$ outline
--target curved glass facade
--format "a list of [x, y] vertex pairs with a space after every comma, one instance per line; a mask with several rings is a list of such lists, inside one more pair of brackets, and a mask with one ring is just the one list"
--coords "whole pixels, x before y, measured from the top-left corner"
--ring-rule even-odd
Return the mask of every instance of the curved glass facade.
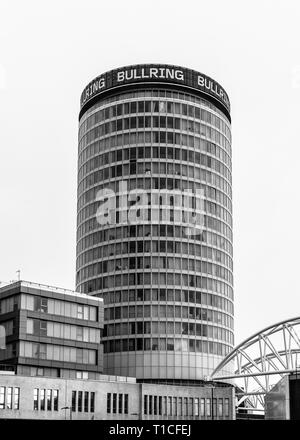
[[[105, 306], [104, 351], [104, 370], [109, 374], [132, 376], [142, 379], [200, 380], [209, 374], [234, 345], [233, 328], [232, 221], [231, 168], [231, 142], [230, 121], [223, 112], [207, 99], [196, 94], [178, 91], [166, 85], [155, 88], [145, 84], [144, 88], [115, 92], [98, 100], [81, 115], [79, 129], [77, 246], [77, 264], [76, 283], [78, 291], [103, 297]], [[201, 228], [191, 230], [182, 221], [182, 216], [177, 209], [176, 198], [188, 193], [190, 198], [186, 210], [191, 213], [196, 210], [193, 195], [201, 191]], [[114, 193], [114, 214], [110, 209], [99, 219], [99, 211]], [[124, 187], [127, 200], [124, 212]], [[106, 198], [98, 196], [108, 190]]]

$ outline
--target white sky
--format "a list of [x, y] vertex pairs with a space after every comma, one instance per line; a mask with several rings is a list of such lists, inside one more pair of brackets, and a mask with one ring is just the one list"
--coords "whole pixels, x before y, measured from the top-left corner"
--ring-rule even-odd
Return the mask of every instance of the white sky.
[[299, 0], [205, 1], [201, 0], [173, 1], [165, 0], [63, 1], [20, 1], [0, 0], [0, 281], [16, 280], [16, 270], [20, 268], [22, 279], [74, 289], [75, 269], [76, 193], [77, 167], [77, 138], [79, 99], [84, 86], [97, 75], [110, 69], [133, 63], [166, 63], [177, 64], [203, 72], [220, 82], [229, 95], [232, 107], [233, 153], [235, 314], [236, 343], [271, 323], [300, 314], [299, 284], [300, 222], [299, 172], [300, 150], [300, 4]]

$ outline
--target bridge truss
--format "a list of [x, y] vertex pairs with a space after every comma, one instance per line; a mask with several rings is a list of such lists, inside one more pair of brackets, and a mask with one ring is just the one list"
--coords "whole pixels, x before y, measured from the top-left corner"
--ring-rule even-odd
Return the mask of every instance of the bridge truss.
[[[216, 368], [209, 379], [234, 383], [237, 387], [237, 407], [245, 405], [254, 409], [262, 411], [265, 405], [265, 395], [279, 380], [287, 374], [295, 371], [300, 368], [300, 316], [292, 319], [279, 322], [264, 329], [248, 338], [232, 350]], [[225, 370], [232, 370], [234, 374], [229, 374], [225, 375], [220, 372]]]

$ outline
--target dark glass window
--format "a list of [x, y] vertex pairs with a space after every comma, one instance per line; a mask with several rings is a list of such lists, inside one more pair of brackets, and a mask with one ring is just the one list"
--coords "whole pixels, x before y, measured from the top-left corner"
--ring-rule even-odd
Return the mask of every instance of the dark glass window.
[[46, 390], [45, 389], [41, 389], [40, 392], [40, 410], [45, 410], [45, 394]]
[[130, 112], [132, 113], [136, 113], [137, 111], [137, 103], [135, 102], [131, 102], [130, 105]]
[[13, 388], [8, 386], [7, 391], [6, 408], [8, 409], [12, 409], [13, 403]]
[[54, 411], [58, 411], [58, 405], [59, 391], [57, 390], [53, 390], [53, 409]]
[[[38, 410], [39, 391], [39, 390], [35, 388], [34, 391], [34, 403], [33, 408], [34, 410]], [[2, 408], [1, 403], [1, 391], [3, 387], [1, 387], [0, 390], [0, 408]]]
[[115, 414], [117, 411], [117, 394], [115, 393], [113, 393], [113, 397], [112, 408], [112, 412]]
[[127, 414], [128, 414], [129, 401], [128, 394], [125, 394], [124, 397], [124, 413]]
[[107, 413], [111, 413], [111, 393], [107, 393]]
[[80, 391], [78, 393], [78, 411], [81, 412], [82, 412], [83, 397], [83, 393], [84, 392]]
[[120, 392], [119, 397], [118, 410], [119, 414], [122, 414], [123, 410], [123, 394], [121, 393]]
[[14, 387], [14, 409], [17, 410], [19, 409], [20, 395], [20, 388], [16, 387], [15, 389]]
[[139, 113], [143, 113], [145, 110], [145, 102], [143, 101], [138, 101], [138, 111]]
[[49, 389], [47, 391], [47, 410], [50, 411], [52, 410], [52, 391], [53, 390]]
[[89, 400], [89, 394], [88, 392], [84, 392], [84, 412], [88, 412]]
[[94, 413], [95, 411], [95, 392], [91, 392], [90, 395], [90, 412]]

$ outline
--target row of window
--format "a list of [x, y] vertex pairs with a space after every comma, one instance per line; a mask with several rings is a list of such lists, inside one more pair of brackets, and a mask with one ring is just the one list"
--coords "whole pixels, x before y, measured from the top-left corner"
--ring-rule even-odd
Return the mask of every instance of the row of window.
[[[153, 270], [158, 269], [170, 271], [179, 271], [183, 270], [195, 271], [198, 273], [210, 274], [217, 277], [227, 279], [226, 269], [219, 265], [201, 260], [167, 257], [129, 257], [131, 258], [126, 257], [122, 259], [118, 258], [91, 264], [80, 270], [77, 278], [77, 282], [80, 282], [88, 278], [95, 276], [99, 276], [107, 273], [132, 270], [139, 269], [152, 269], [152, 273], [153, 275]], [[193, 288], [195, 285], [194, 275], [189, 275], [189, 285]], [[172, 274], [170, 278], [172, 280]]]
[[217, 342], [180, 338], [176, 339], [172, 338], [139, 338], [135, 339], [131, 338], [132, 339], [124, 339], [104, 341], [104, 353], [124, 352], [131, 351], [156, 351], [187, 352], [194, 352], [208, 354], [214, 354], [220, 356], [226, 356], [231, 350], [233, 345], [228, 345]]
[[153, 101], [147, 100], [140, 100], [136, 101], [132, 101], [110, 106], [99, 110], [86, 118], [80, 125], [79, 138], [93, 126], [107, 120], [120, 117], [125, 115], [149, 113], [172, 114], [180, 116], [185, 116], [210, 124], [220, 130], [230, 138], [230, 127], [223, 120], [206, 109], [184, 103], [160, 100]]
[[33, 410], [38, 411], [58, 411], [59, 407], [59, 390], [55, 389], [43, 389], [35, 388], [34, 390], [33, 403]]
[[56, 338], [67, 339], [92, 343], [100, 343], [100, 330], [98, 329], [84, 327], [73, 325], [71, 325], [49, 321], [45, 321], [37, 319], [31, 319], [27, 318], [27, 334], [31, 334], [39, 336], [52, 337]]
[[95, 411], [95, 392], [79, 391], [72, 391], [72, 397], [71, 408], [72, 412], [89, 412], [94, 413]]
[[[11, 320], [3, 322], [1, 322], [0, 331], [0, 338], [7, 337], [5, 336], [10, 336], [14, 334], [16, 328], [15, 324], [16, 324], [14, 319]], [[4, 342], [5, 344], [5, 340], [4, 338]], [[1, 345], [0, 348], [1, 350]]]
[[[232, 240], [232, 228], [223, 221], [216, 218], [198, 213], [194, 215], [193, 211], [180, 208], [178, 209], [171, 209], [168, 205], [164, 205], [158, 208], [139, 205], [135, 205], [130, 208], [126, 217], [131, 218], [133, 223], [140, 225], [146, 222], [151, 222], [155, 223], [164, 222], [171, 222], [181, 226], [182, 227], [186, 227], [193, 239], [202, 240], [202, 236], [204, 229], [212, 230], [221, 233], [230, 240]], [[98, 201], [87, 206], [78, 214], [79, 222], [81, 222], [87, 218], [95, 215], [100, 225], [107, 225], [119, 223], [120, 215], [120, 211], [124, 216], [124, 209], [122, 208], [107, 210], [107, 212], [103, 212], [103, 206]]]
[[129, 102], [141, 100], [148, 100], [151, 98], [159, 98], [167, 101], [171, 99], [175, 102], [179, 100], [179, 102], [185, 101], [189, 103], [192, 103], [205, 108], [212, 112], [216, 113], [224, 121], [230, 126], [228, 119], [223, 112], [209, 101], [194, 94], [185, 93], [167, 89], [145, 89], [121, 93], [101, 99], [101, 103], [97, 102], [86, 111], [81, 118], [81, 124], [92, 114], [99, 110], [100, 106], [102, 108], [107, 106], [111, 107], [119, 102], [125, 102], [129, 99]]
[[[79, 185], [79, 195], [89, 187], [95, 185], [98, 187], [100, 182], [110, 179], [121, 178], [123, 181], [127, 176], [138, 175], [143, 177], [137, 180], [145, 182], [145, 189], [165, 189], [183, 191], [190, 188], [190, 184], [194, 179], [198, 180], [205, 181], [208, 171], [197, 166], [188, 166], [180, 164], [176, 164], [161, 162], [143, 162], [138, 163], [134, 162], [106, 167], [93, 173], [88, 175]], [[91, 190], [84, 193], [79, 200], [81, 206], [94, 199], [90, 196]], [[227, 189], [231, 198], [231, 187], [222, 177], [218, 180], [222, 190]], [[131, 180], [129, 183], [127, 179], [129, 190], [136, 190], [135, 180]], [[191, 182], [186, 181], [186, 177], [190, 177]], [[161, 172], [165, 167], [166, 172]], [[108, 188], [107, 184], [105, 187]], [[166, 173], [168, 178], [166, 178]]]
[[[77, 259], [80, 266], [98, 258], [98, 251], [93, 249], [88, 250], [86, 249], [109, 240], [119, 240], [128, 238], [151, 237], [171, 237], [187, 239], [188, 235], [183, 231], [187, 229], [180, 226], [168, 225], [138, 225], [132, 225], [129, 227], [117, 227], [99, 231], [84, 238], [77, 246], [77, 256], [84, 249], [85, 251]], [[221, 263], [232, 269], [232, 258], [223, 251], [203, 245], [197, 245], [190, 243], [191, 250], [194, 249], [194, 255], [202, 259], [206, 259]], [[151, 264], [157, 263], [158, 267], [181, 268], [186, 271], [188, 267], [193, 271], [196, 263], [192, 263], [193, 260], [183, 259], [181, 264], [179, 259], [175, 257], [162, 257], [150, 256], [143, 258], [148, 259], [151, 258], [155, 260]], [[134, 258], [142, 258], [144, 257], [130, 257], [128, 268], [134, 268], [140, 265], [134, 262]], [[113, 263], [107, 260], [106, 265], [113, 270]], [[124, 262], [126, 267], [126, 259], [123, 259], [123, 264]], [[145, 267], [147, 264], [146, 262], [141, 266]], [[105, 264], [104, 260], [101, 264]]]
[[18, 344], [14, 342], [12, 343], [6, 343], [5, 348], [0, 350], [0, 360], [3, 360], [15, 358], [17, 355], [17, 348]]
[[[213, 408], [211, 405], [211, 399], [179, 397], [144, 395], [144, 415], [151, 415], [181, 416], [210, 417], [212, 413], [216, 417], [229, 417], [229, 399], [218, 399], [218, 407], [217, 404], [217, 399], [213, 399]], [[59, 390], [55, 389], [43, 389], [35, 388], [33, 394], [33, 411], [59, 411]], [[95, 412], [95, 392], [77, 391], [72, 391], [72, 412]], [[129, 414], [129, 395], [121, 393], [107, 393], [107, 414]], [[0, 409], [19, 410], [20, 402], [20, 387], [8, 387], [0, 386]]]
[[[200, 304], [207, 305], [223, 309], [233, 314], [233, 307], [231, 302], [226, 299], [222, 298], [218, 295], [197, 291], [195, 292], [196, 296], [195, 302]], [[221, 293], [232, 299], [233, 299], [233, 290], [231, 286], [229, 286], [223, 282], [214, 279], [203, 277], [201, 277], [201, 284], [200, 288], [204, 290], [208, 290]], [[87, 282], [81, 284], [81, 292], [89, 293], [101, 290], [102, 282], [98, 280], [102, 279], [94, 279]], [[124, 300], [126, 299], [127, 291], [126, 288], [122, 293], [122, 297], [124, 294]], [[101, 294], [105, 297], [106, 292]], [[153, 289], [152, 291], [156, 291], [158, 289]], [[133, 282], [132, 285], [136, 285]]]
[[[218, 217], [228, 223], [232, 227], [232, 216], [230, 212], [217, 202], [205, 199], [203, 189], [193, 194], [187, 187], [185, 190], [170, 188], [170, 192], [159, 190], [149, 190], [148, 185], [145, 186], [141, 192], [141, 188], [127, 188], [128, 181], [119, 181], [119, 186], [123, 185], [125, 189], [120, 189], [120, 192], [114, 193], [109, 186], [102, 189], [106, 190], [105, 198], [110, 198], [110, 209], [115, 211], [114, 216], [114, 223], [125, 223], [118, 214], [120, 210], [127, 209], [126, 222], [130, 219], [130, 223], [134, 223], [134, 217], [136, 217], [136, 221], [149, 221], [151, 216], [152, 222], [163, 221], [174, 221], [177, 223], [191, 223], [195, 222], [192, 216], [195, 215], [195, 209], [205, 217], [209, 214]], [[91, 202], [102, 201], [103, 193], [98, 189], [94, 188], [95, 198], [92, 198], [92, 192], [88, 191], [80, 198], [82, 206]], [[143, 211], [143, 215], [135, 213], [136, 206], [131, 207], [133, 202], [139, 202], [138, 208]], [[87, 212], [86, 216], [95, 214], [94, 208], [91, 213]], [[129, 218], [129, 212], [136, 215]], [[85, 218], [82, 216], [77, 220], [81, 221]], [[152, 181], [146, 179], [145, 182], [150, 182]], [[130, 181], [130, 186], [135, 182]], [[104, 225], [103, 220], [100, 224]], [[112, 217], [109, 222], [112, 223]]]
[[[155, 317], [168, 317], [172, 318], [176, 317], [186, 319], [190, 318], [193, 319], [197, 319], [208, 317], [206, 309], [203, 309], [195, 307], [187, 307], [179, 305], [168, 304], [150, 305], [128, 305], [121, 307], [116, 307], [116, 303], [112, 302], [115, 306], [111, 308], [105, 307], [105, 319], [117, 319], [142, 317], [146, 318], [150, 316]], [[206, 294], [200, 292], [196, 292], [196, 297], [194, 302], [202, 301], [206, 305], [212, 306], [228, 312], [233, 315], [233, 303], [217, 295]], [[122, 301], [129, 300], [128, 295], [126, 298], [124, 290], [124, 297]], [[113, 295], [109, 298], [112, 299]]]
[[[223, 303], [216, 296], [202, 292], [191, 290], [169, 289], [153, 289], [141, 289], [119, 290], [113, 290], [109, 292], [105, 292], [103, 296], [105, 305], [122, 303], [135, 302], [140, 303], [144, 301], [146, 302], [150, 301], [155, 302], [159, 301], [161, 303], [165, 301], [171, 306], [173, 302], [184, 303], [189, 303], [191, 307], [194, 304], [201, 304], [202, 306], [221, 307]], [[207, 313], [208, 320], [211, 320], [209, 311], [202, 307], [201, 315]], [[214, 311], [218, 317], [220, 312]], [[220, 291], [217, 291], [217, 293], [224, 293]], [[234, 299], [231, 295], [229, 299]]]
[[[178, 273], [152, 273], [149, 269], [149, 272], [129, 273], [124, 273], [121, 275], [115, 275], [100, 277], [96, 274], [99, 277], [87, 281], [81, 284], [82, 288], [81, 291], [88, 293], [106, 289], [111, 289], [119, 287], [132, 286], [158, 286], [163, 287], [178, 286], [187, 287], [202, 288], [204, 277], [199, 275], [190, 275]], [[221, 270], [221, 276], [224, 275], [223, 279], [232, 285], [233, 279], [231, 272], [227, 271], [223, 274]], [[203, 272], [204, 276], [205, 272]]]
[[[233, 328], [233, 319], [226, 314], [208, 309], [200, 309], [192, 307], [188, 308], [186, 307], [182, 308], [178, 307], [175, 311], [176, 322], [172, 321], [163, 322], [165, 321], [144, 321], [117, 323], [104, 326], [103, 336], [115, 336], [129, 334], [175, 334], [189, 334], [187, 333], [195, 334], [195, 330], [194, 323], [189, 323], [178, 321], [184, 319], [193, 319], [215, 323], [229, 328]], [[174, 306], [167, 306], [167, 310], [168, 318], [174, 318]], [[196, 334], [201, 334], [200, 324], [196, 324]], [[106, 309], [108, 312], [105, 319], [110, 320], [110, 309]]]
[[[196, 194], [191, 194], [187, 191], [160, 194], [146, 191], [142, 193], [138, 189], [130, 190], [131, 199], [127, 201], [127, 194], [114, 194], [112, 193], [103, 195], [100, 193], [102, 200], [98, 199], [96, 203], [91, 204], [79, 213], [78, 221], [82, 221], [87, 217], [96, 214], [97, 220], [101, 226], [109, 225], [130, 223], [130, 225], [145, 223], [151, 220], [153, 223], [164, 222], [175, 222], [181, 230], [186, 232], [182, 234], [185, 237], [198, 235], [202, 232], [203, 228], [209, 228], [221, 231], [223, 227], [217, 226], [224, 222], [232, 227], [232, 216], [228, 211], [214, 202], [205, 200]], [[110, 213], [99, 209], [100, 205], [99, 202], [104, 200], [104, 196], [106, 199], [110, 198]], [[194, 231], [189, 231], [192, 226], [196, 227]], [[161, 224], [159, 228], [163, 229], [166, 225]], [[188, 230], [189, 234], [187, 236], [187, 226], [189, 226]], [[213, 216], [220, 217], [216, 220]], [[171, 229], [174, 225], [169, 225]], [[124, 217], [124, 208], [125, 210], [125, 220]], [[119, 213], [122, 212], [123, 218]], [[162, 233], [158, 236], [164, 236]]]
[[[178, 239], [180, 238], [183, 244], [183, 251], [187, 250], [184, 246], [185, 243], [189, 247], [188, 254], [193, 254], [200, 257], [210, 259], [217, 261], [223, 262], [223, 258], [222, 255], [226, 255], [223, 251], [217, 249], [194, 243], [195, 235], [187, 235], [187, 228], [180, 226], [165, 224], [158, 225], [152, 224], [146, 224], [140, 225], [119, 226], [115, 227], [111, 226], [106, 229], [103, 227], [95, 233], [92, 233], [79, 240], [77, 244], [77, 255], [88, 248], [110, 240], [116, 240], [132, 238], [135, 239], [139, 237], [174, 237]], [[232, 248], [230, 248], [230, 242], [226, 241], [226, 247], [222, 242], [215, 239], [213, 244], [222, 248], [223, 250], [225, 246], [228, 253], [232, 254]], [[203, 231], [200, 235], [199, 239], [203, 242], [207, 242], [209, 237], [207, 232]], [[118, 253], [128, 253], [128, 243], [126, 247]], [[221, 236], [215, 234], [216, 238]], [[83, 261], [88, 262], [84, 260], [79, 264], [84, 264]], [[190, 240], [187, 242], [183, 240]], [[117, 246], [116, 250], [119, 250]]]
[[[159, 131], [137, 131], [125, 132], [121, 134], [115, 134], [107, 135], [105, 138], [97, 136], [98, 134], [95, 130], [90, 133], [89, 139], [90, 143], [87, 143], [87, 136], [80, 143], [80, 148], [83, 143], [85, 148], [96, 141], [105, 140], [104, 145], [104, 150], [111, 150], [123, 146], [128, 147], [132, 145], [137, 146], [145, 145], [149, 146], [155, 144], [163, 144], [160, 150], [163, 151], [168, 146], [173, 145], [177, 145], [181, 147], [186, 147], [200, 151], [201, 151], [201, 137], [196, 135], [191, 135], [170, 131], [161, 130]], [[218, 142], [219, 146], [224, 149], [229, 150], [229, 145], [228, 141], [225, 137], [215, 130], [205, 126], [202, 127], [203, 132], [202, 136], [206, 137], [209, 142], [214, 143]], [[225, 164], [222, 169], [225, 176], [229, 175]], [[166, 158], [166, 153], [162, 153], [158, 157]]]
[[[169, 193], [165, 192], [160, 195], [157, 193], [138, 189], [130, 190], [128, 199], [126, 194], [116, 194], [111, 192], [110, 188], [105, 188], [104, 192], [99, 190], [96, 195], [95, 201], [86, 206], [78, 212], [78, 223], [81, 223], [90, 217], [96, 217], [97, 223], [102, 226], [120, 224], [141, 225], [150, 221], [154, 224], [171, 222], [179, 227], [187, 229], [192, 238], [196, 237], [202, 233], [203, 229], [209, 228], [229, 234], [227, 230], [231, 230], [232, 220], [231, 213], [217, 205], [215, 202], [207, 202], [197, 194], [189, 194], [189, 190], [181, 192], [173, 191]], [[221, 220], [215, 218], [208, 214], [219, 217]], [[102, 206], [105, 200], [106, 205]]]
[[[201, 124], [189, 120], [170, 117], [145, 117], [141, 116], [137, 117], [132, 117], [109, 122], [96, 126], [86, 133], [80, 142], [88, 145], [96, 139], [119, 132], [124, 132], [117, 135], [124, 137], [124, 145], [129, 145], [133, 143], [132, 140], [136, 140], [138, 144], [164, 143], [181, 145], [186, 146], [192, 146], [197, 150], [201, 150], [201, 139], [207, 138], [215, 145], [220, 145], [224, 146], [228, 140], [218, 131], [206, 125]], [[231, 163], [230, 156], [224, 151], [222, 147], [218, 147], [218, 156], [224, 163], [230, 167]], [[118, 145], [118, 140], [113, 143]], [[146, 130], [142, 132], [134, 130]], [[186, 131], [188, 134], [181, 133]], [[130, 135], [134, 133], [135, 137]]]
[[181, 397], [164, 396], [148, 395], [144, 395], [144, 403], [143, 407], [144, 415], [176, 416], [183, 417], [188, 416], [196, 418], [228, 418], [230, 415], [230, 403], [229, 398], [213, 398]]
[[110, 414], [128, 414], [129, 408], [129, 396], [128, 394], [118, 393], [107, 393], [107, 413]]
[[[84, 129], [84, 124], [81, 125], [79, 131], [79, 141], [80, 141], [93, 130], [100, 128], [100, 134], [101, 136], [118, 131], [133, 130], [137, 128], [166, 128], [175, 130], [193, 132], [197, 134], [203, 134], [202, 130], [206, 127], [212, 130], [214, 129], [229, 138], [230, 137], [230, 133], [226, 136], [225, 132], [219, 127], [207, 121], [203, 121], [199, 122], [188, 116], [183, 114], [178, 114], [175, 116], [167, 112], [163, 115], [146, 115], [141, 112], [136, 112], [137, 114], [118, 115], [107, 119], [102, 119], [95, 120], [93, 124]], [[103, 110], [98, 111], [100, 112], [92, 114], [92, 118], [103, 111]], [[132, 101], [127, 104], [134, 104]], [[104, 109], [109, 111], [109, 108]], [[172, 105], [171, 101], [169, 104]]]
[[[190, 165], [197, 165], [200, 161], [200, 153], [214, 156], [223, 162], [231, 169], [231, 157], [225, 153], [223, 149], [214, 143], [201, 138], [199, 142], [195, 140], [195, 147], [200, 151], [195, 151], [184, 147], [178, 148], [171, 146], [141, 146], [126, 148], [122, 147], [117, 149], [105, 152], [105, 146], [108, 142], [108, 139], [102, 139], [94, 142], [88, 146], [80, 156], [78, 172], [79, 182], [88, 173], [100, 167], [117, 162], [124, 162], [148, 159], [160, 159], [160, 163], [166, 160], [170, 167], [174, 165], [179, 161], [187, 162], [191, 162]], [[121, 140], [117, 135], [117, 141]], [[145, 138], [148, 136], [145, 132]], [[173, 174], [171, 171], [167, 174]]]
[[19, 307], [20, 301], [20, 295], [14, 295], [0, 300], [0, 314], [4, 314], [12, 312], [14, 309]]
[[65, 301], [57, 300], [25, 294], [22, 295], [21, 307], [22, 309], [61, 316], [70, 317], [84, 320], [97, 321], [97, 307], [84, 305]]
[[209, 134], [208, 137], [212, 138], [215, 142], [220, 142], [220, 137], [223, 136], [230, 140], [228, 138], [220, 129], [205, 123], [192, 120], [187, 118], [182, 115], [175, 117], [172, 115], [164, 116], [130, 115], [127, 117], [123, 117], [113, 118], [109, 121], [96, 121], [98, 122], [86, 131], [82, 131], [82, 126], [79, 132], [82, 136], [79, 137], [79, 142], [84, 141], [84, 139], [87, 135], [87, 144], [94, 138], [117, 132], [138, 129], [161, 129], [176, 130], [206, 136], [207, 130]]
[[25, 376], [37, 377], [60, 377], [66, 379], [79, 379], [83, 380], [92, 379], [98, 379], [100, 374], [96, 372], [84, 371], [79, 371], [72, 369], [62, 368], [64, 369], [49, 367], [37, 367], [21, 365], [19, 368], [18, 374]]
[[[152, 268], [165, 268], [183, 270], [202, 270], [202, 272], [217, 275], [218, 272], [223, 274], [218, 276], [226, 278], [225, 273], [218, 264], [207, 261], [202, 261], [202, 245], [189, 242], [172, 241], [171, 240], [141, 240], [135, 241], [131, 240], [126, 242], [114, 243], [107, 245], [101, 245], [83, 252], [77, 259], [77, 267], [81, 267], [84, 265], [96, 260], [105, 259], [102, 265], [96, 269], [98, 275], [98, 269], [102, 272], [106, 272], [109, 264], [106, 259], [112, 256], [117, 257], [125, 253], [123, 262], [124, 270], [139, 268], [146, 268], [151, 258]], [[180, 257], [176, 255], [165, 255], [166, 253], [171, 254], [178, 254], [181, 256], [191, 256], [200, 257], [194, 263], [190, 263], [188, 258]], [[142, 261], [143, 256], [126, 256], [126, 254], [144, 254], [146, 263], [142, 265]], [[111, 267], [113, 269], [120, 270], [120, 268]], [[159, 253], [162, 255], [154, 255]]]
[[97, 357], [96, 350], [84, 349], [64, 346], [49, 344], [28, 342], [22, 341], [20, 342], [19, 353], [20, 357], [25, 357], [29, 358], [42, 359], [65, 362], [71, 362], [75, 363], [96, 365]]
[[[77, 218], [78, 228], [78, 238], [81, 238], [85, 233], [89, 232], [94, 229], [99, 229], [99, 223], [96, 216], [96, 208], [99, 208], [99, 202], [98, 205], [94, 204], [92, 212], [89, 212], [90, 208], [83, 208], [79, 213]], [[165, 205], [164, 210], [160, 209], [153, 209], [147, 212], [146, 213], [149, 221], [152, 213], [152, 222], [155, 223], [170, 221], [178, 220], [176, 216], [174, 219], [174, 213], [173, 209], [168, 208], [168, 205]], [[214, 199], [218, 205], [219, 204], [228, 209], [231, 215], [231, 203], [230, 199], [218, 190], [211, 188], [213, 192]], [[97, 191], [93, 188], [95, 198], [92, 200], [96, 200], [98, 192], [102, 189], [108, 190], [112, 190], [112, 188], [107, 186], [106, 188], [97, 188]], [[114, 211], [110, 212], [111, 221], [115, 222], [119, 221], [117, 215], [113, 215]], [[92, 217], [84, 222], [83, 223], [83, 219], [87, 216], [86, 212], [88, 209], [88, 215], [92, 215]], [[137, 223], [145, 223], [148, 221], [137, 218]], [[204, 241], [203, 235], [207, 231], [203, 231], [201, 236], [197, 239]], [[169, 215], [169, 220], [165, 219], [165, 214]], [[101, 211], [99, 219], [101, 220]], [[180, 226], [186, 227], [186, 225], [182, 225]], [[231, 224], [231, 221], [228, 223]], [[117, 213], [119, 217], [119, 213]]]
[[0, 409], [19, 410], [20, 402], [20, 388], [18, 387], [10, 387], [0, 386]]
[[158, 335], [185, 335], [206, 337], [224, 341], [230, 343], [233, 341], [233, 333], [220, 327], [204, 324], [200, 324], [189, 322], [166, 322], [150, 321], [148, 322], [130, 322], [123, 325], [106, 324], [103, 337], [110, 337], [128, 335], [141, 335], [145, 334]]
[[[109, 179], [122, 178], [133, 175], [143, 175], [149, 178], [144, 181], [151, 183], [150, 187], [164, 189], [183, 189], [188, 188], [188, 184], [185, 178], [211, 182], [210, 174], [214, 174], [214, 181], [231, 196], [231, 172], [226, 169], [218, 160], [199, 153], [199, 162], [192, 164], [177, 163], [155, 160], [152, 162], [143, 160], [138, 162], [136, 159], [124, 164], [115, 165], [110, 162], [109, 166], [103, 167], [92, 174], [87, 174], [99, 167], [97, 163], [97, 158], [93, 158], [89, 163], [92, 169], [83, 174], [79, 186], [79, 194], [89, 186], [98, 184], [98, 183]], [[168, 181], [164, 177], [167, 173]], [[149, 179], [153, 174], [153, 180]], [[159, 174], [161, 178], [158, 180]], [[202, 168], [205, 167], [210, 169]]]
[[[137, 269], [146, 269], [151, 267], [153, 269], [163, 269], [188, 271], [194, 271], [217, 276], [221, 278], [227, 279], [226, 269], [216, 263], [212, 263], [208, 261], [203, 261], [203, 259], [195, 260], [170, 256], [152, 256], [147, 257], [133, 256], [107, 260], [90, 265], [81, 270], [80, 280], [89, 277], [122, 270], [127, 271]], [[92, 261], [102, 258], [101, 247], [89, 250], [78, 257], [77, 263], [79, 267]], [[129, 248], [130, 252], [137, 248], [137, 253], [142, 253], [147, 246], [143, 246], [146, 242], [129, 242], [135, 245]], [[173, 253], [174, 245], [167, 241], [167, 247], [165, 248], [162, 241], [159, 241], [160, 246], [159, 251]], [[232, 265], [231, 258], [225, 254], [222, 263], [228, 265], [232, 271]], [[190, 279], [189, 285], [193, 286], [193, 279]], [[182, 254], [188, 254], [188, 251]], [[144, 252], [150, 252], [146, 250]]]

